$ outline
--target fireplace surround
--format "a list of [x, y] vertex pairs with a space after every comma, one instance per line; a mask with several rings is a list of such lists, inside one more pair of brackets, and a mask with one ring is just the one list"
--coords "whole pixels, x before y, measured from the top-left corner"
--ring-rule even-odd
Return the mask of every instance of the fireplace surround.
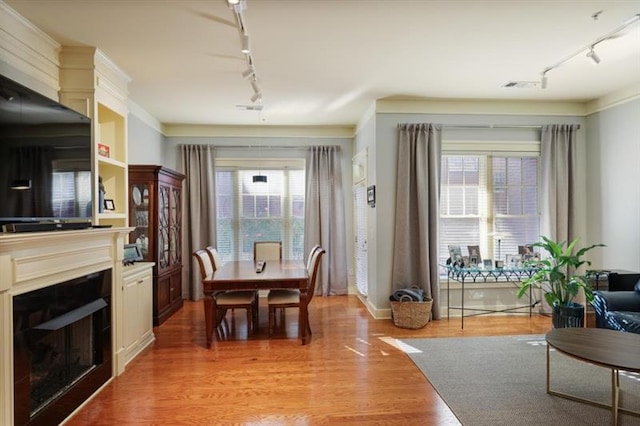
[[79, 405], [103, 385], [112, 376], [111, 317], [110, 307], [112, 270], [107, 269], [13, 297], [14, 361], [14, 424], [56, 424], [62, 421]]
[[130, 228], [74, 230], [21, 234], [0, 234], [0, 424], [13, 425], [59, 424], [109, 381], [124, 370], [123, 328], [122, 249]]

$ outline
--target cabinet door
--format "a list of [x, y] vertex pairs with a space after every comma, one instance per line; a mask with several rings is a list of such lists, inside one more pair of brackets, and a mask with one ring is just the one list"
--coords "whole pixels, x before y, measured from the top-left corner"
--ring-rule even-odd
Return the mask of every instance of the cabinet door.
[[181, 212], [181, 188], [173, 187], [171, 189], [170, 204], [170, 261], [171, 265], [181, 264], [181, 238], [182, 232], [181, 225], [182, 221]]
[[140, 327], [141, 337], [142, 340], [149, 334], [153, 332], [153, 281], [151, 271], [150, 269], [149, 271], [144, 277], [142, 281], [138, 283], [138, 293], [140, 302], [138, 306], [141, 317]]
[[140, 297], [139, 292], [139, 287], [138, 283], [139, 277], [135, 276], [127, 279], [124, 283], [124, 346], [125, 352], [129, 351], [137, 343], [141, 333], [140, 312], [138, 306]]
[[130, 208], [130, 226], [135, 228], [130, 234], [130, 242], [137, 244], [140, 248], [144, 261], [152, 261], [152, 253], [150, 247], [150, 239], [153, 237], [150, 235], [151, 227], [150, 221], [151, 221], [149, 205], [149, 194], [150, 188], [148, 183], [130, 183], [130, 198], [129, 202]]
[[166, 275], [163, 277], [159, 277], [157, 283], [156, 306], [156, 310], [155, 314], [157, 317], [161, 316], [164, 311], [168, 308], [171, 302], [171, 279], [170, 275]]
[[158, 230], [157, 234], [158, 240], [158, 269], [160, 273], [171, 265], [170, 258], [170, 254], [171, 244], [170, 240], [171, 234], [170, 209], [170, 201], [171, 187], [166, 185], [160, 184], [159, 186], [158, 201]]
[[170, 298], [170, 303], [172, 304], [176, 302], [177, 300], [182, 299], [181, 278], [181, 270], [179, 270], [171, 274]]

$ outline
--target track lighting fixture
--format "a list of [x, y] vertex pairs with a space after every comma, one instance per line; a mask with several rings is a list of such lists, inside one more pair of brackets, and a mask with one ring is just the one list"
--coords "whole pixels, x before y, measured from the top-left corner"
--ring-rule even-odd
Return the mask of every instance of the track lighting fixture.
[[256, 80], [255, 79], [250, 82], [252, 83], [250, 83], [255, 94], [260, 92], [260, 90], [259, 86]]
[[546, 72], [542, 74], [541, 81], [541, 87], [542, 89], [546, 89], [547, 85], [548, 77], [547, 79]]
[[635, 14], [624, 22], [619, 27], [595, 40], [586, 46], [581, 48], [577, 51], [552, 65], [545, 68], [541, 73], [542, 77], [541, 86], [544, 90], [547, 86], [547, 79], [546, 75], [548, 71], [555, 69], [559, 67], [577, 56], [582, 55], [586, 51], [586, 56], [595, 64], [599, 64], [601, 60], [594, 50], [595, 46], [604, 41], [614, 38], [614, 36], [625, 29], [629, 26], [640, 21], [640, 14]]
[[250, 44], [249, 37], [247, 34], [243, 34], [242, 37], [242, 43], [241, 52], [245, 54], [249, 54], [250, 52]]
[[586, 56], [591, 59], [592, 62], [597, 65], [598, 64], [600, 63], [600, 59], [592, 47], [587, 53]]
[[247, 68], [241, 74], [243, 78], [249, 80], [254, 93], [251, 98], [251, 102], [262, 101], [262, 96], [261, 91], [257, 83], [258, 78], [256, 72], [253, 58], [251, 54], [250, 42], [243, 11], [246, 9], [246, 0], [227, 0], [229, 6], [233, 11], [235, 15], [241, 43], [241, 52], [246, 56], [247, 64]]
[[251, 77], [255, 75], [255, 68], [251, 65], [242, 73], [242, 77], [246, 79]]

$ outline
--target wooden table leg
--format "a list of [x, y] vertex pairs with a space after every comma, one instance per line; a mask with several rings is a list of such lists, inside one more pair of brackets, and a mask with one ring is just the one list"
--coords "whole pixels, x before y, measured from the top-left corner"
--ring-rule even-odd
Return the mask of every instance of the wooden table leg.
[[210, 292], [209, 294], [205, 293], [204, 300], [205, 321], [206, 333], [206, 340], [207, 348], [210, 348], [212, 343], [212, 337], [214, 329], [214, 315], [213, 296]]
[[308, 300], [307, 289], [300, 289], [300, 296], [299, 319], [299, 335], [302, 341], [302, 345], [307, 345], [309, 338], [308, 332], [309, 328], [308, 323]]

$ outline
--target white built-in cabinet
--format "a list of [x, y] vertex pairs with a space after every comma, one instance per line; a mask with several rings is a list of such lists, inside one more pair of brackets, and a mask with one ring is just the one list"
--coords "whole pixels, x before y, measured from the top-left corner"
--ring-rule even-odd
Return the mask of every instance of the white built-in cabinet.
[[155, 337], [153, 331], [153, 262], [142, 262], [124, 267], [123, 278], [123, 337], [125, 366], [143, 350], [154, 341]]
[[[128, 174], [127, 145], [128, 85], [131, 79], [96, 47], [72, 47], [64, 46], [60, 53], [60, 101], [65, 105], [92, 118], [93, 160], [94, 180], [92, 221], [94, 225], [111, 225], [115, 227], [128, 227]], [[107, 210], [100, 196], [100, 177], [104, 191], [104, 198], [113, 201], [114, 210]]]

